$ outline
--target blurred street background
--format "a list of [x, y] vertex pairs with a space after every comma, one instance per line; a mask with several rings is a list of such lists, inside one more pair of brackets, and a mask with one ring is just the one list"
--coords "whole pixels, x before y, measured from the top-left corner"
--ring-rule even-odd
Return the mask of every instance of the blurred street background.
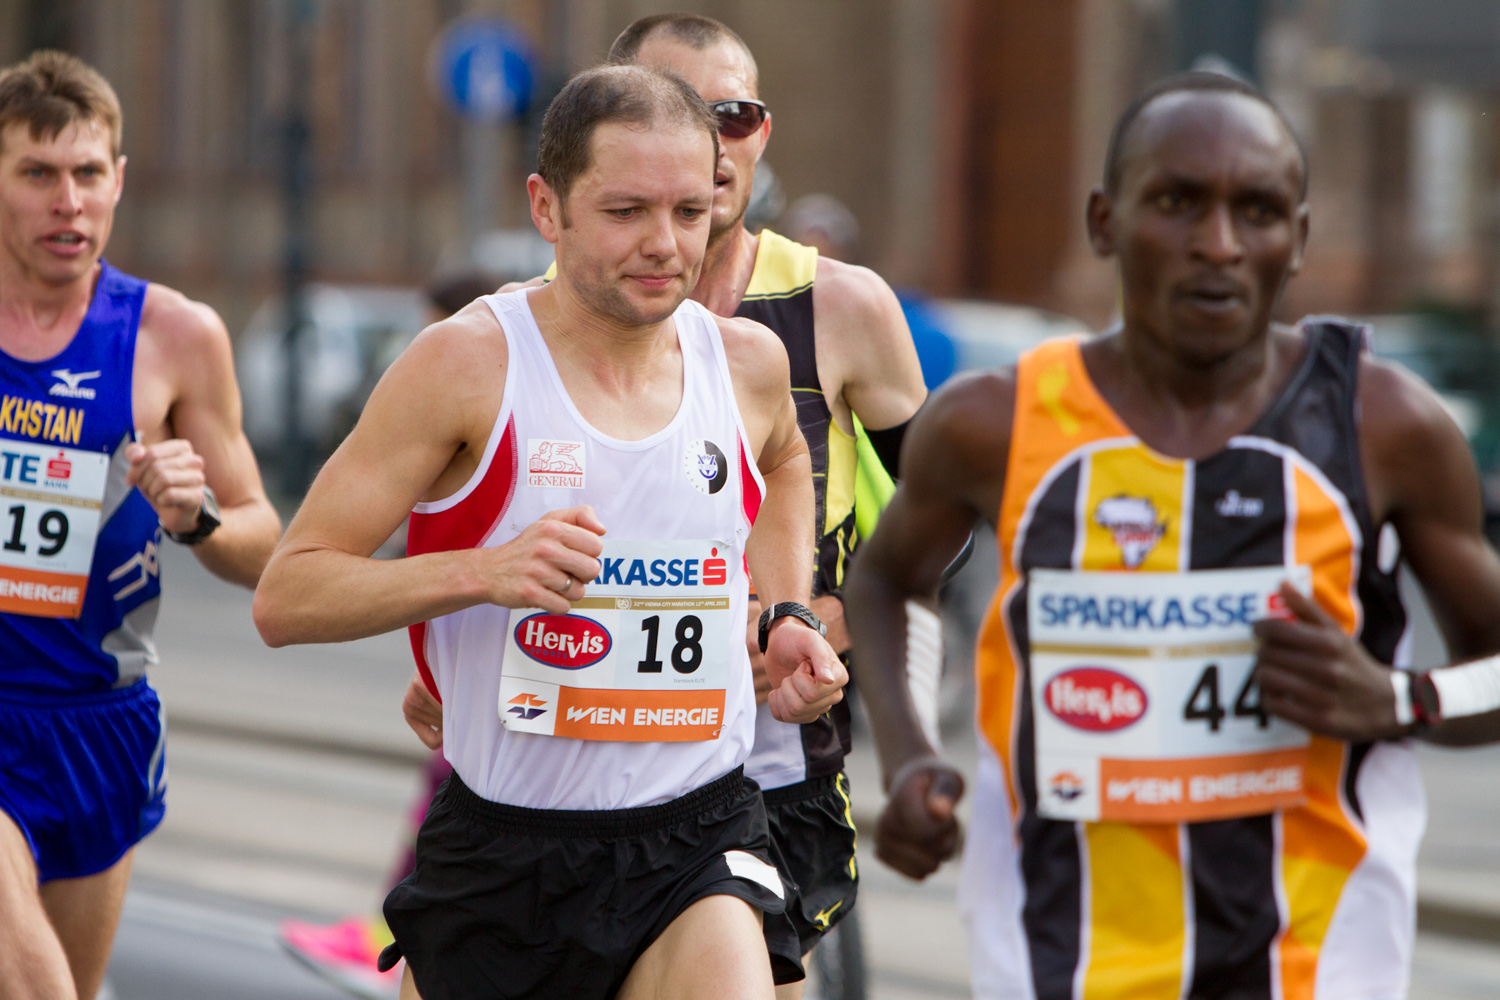
[[[680, 7], [725, 20], [755, 51], [774, 127], [751, 218], [877, 270], [900, 290], [931, 386], [962, 370], [1005, 363], [1045, 336], [1107, 325], [1116, 304], [1112, 269], [1090, 254], [1082, 226], [1084, 194], [1098, 179], [1111, 122], [1136, 91], [1166, 72], [1199, 65], [1255, 79], [1284, 107], [1310, 154], [1312, 237], [1305, 268], [1286, 290], [1282, 317], [1334, 311], [1370, 319], [1376, 349], [1434, 382], [1485, 472], [1492, 522], [1500, 525], [1500, 9], [1497, 0], [316, 0], [0, 0], [0, 65], [47, 46], [80, 54], [113, 81], [125, 109], [126, 190], [107, 255], [114, 264], [212, 304], [234, 336], [247, 427], [279, 505], [290, 514], [315, 468], [347, 432], [378, 375], [433, 314], [423, 288], [471, 275], [494, 284], [541, 273], [551, 253], [529, 225], [524, 195], [542, 109], [571, 72], [600, 61], [617, 32], [637, 16]], [[287, 915], [327, 921], [376, 908], [426, 759], [398, 713], [412, 663], [404, 634], [328, 648], [265, 650], [249, 621], [249, 595], [210, 578], [183, 549], [166, 549], [159, 685], [171, 720], [169, 817], [141, 849], [106, 992], [117, 1000], [341, 997], [277, 948], [274, 929]], [[1419, 934], [1411, 997], [1422, 1000], [1500, 996], [1500, 750], [1422, 753], [1432, 818], [1421, 860]], [[873, 998], [964, 997], [968, 987], [952, 865], [921, 886], [894, 875], [866, 856], [860, 907]], [[950, 753], [973, 768], [968, 640], [994, 571], [979, 559], [949, 599], [944, 725]], [[858, 734], [852, 771], [857, 817], [867, 825], [881, 804], [868, 734]], [[1419, 666], [1443, 662], [1442, 646], [1426, 621], [1416, 645]]]

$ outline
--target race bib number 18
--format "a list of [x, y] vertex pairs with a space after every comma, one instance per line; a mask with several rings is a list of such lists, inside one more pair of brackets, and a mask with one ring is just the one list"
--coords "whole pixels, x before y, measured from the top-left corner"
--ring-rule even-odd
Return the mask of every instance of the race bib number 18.
[[0, 439], [0, 612], [59, 618], [77, 617], [81, 611], [96, 542], [109, 465], [108, 456], [95, 452]]
[[684, 741], [718, 739], [722, 726], [731, 654], [743, 643], [745, 623], [732, 621], [728, 547], [713, 541], [605, 541], [600, 560], [602, 571], [568, 615], [553, 615], [535, 608], [512, 611], [507, 632], [498, 709], [503, 725], [514, 731], [596, 740], [631, 741]]
[[1251, 676], [1256, 656], [1252, 623], [1281, 611], [1280, 584], [1287, 579], [1305, 593], [1311, 586], [1307, 567], [1267, 567], [1178, 573], [1073, 572], [1035, 569], [1029, 575], [1028, 598], [1032, 711], [1035, 724], [1038, 813], [1048, 818], [1079, 821], [1190, 822], [1262, 814], [1304, 803], [1308, 732], [1265, 712]]

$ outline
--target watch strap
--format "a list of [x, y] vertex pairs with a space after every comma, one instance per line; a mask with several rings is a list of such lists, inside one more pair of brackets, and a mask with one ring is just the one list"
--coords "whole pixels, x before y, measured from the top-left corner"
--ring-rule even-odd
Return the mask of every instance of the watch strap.
[[797, 602], [778, 602], [764, 609], [758, 622], [758, 645], [762, 653], [766, 652], [771, 627], [776, 620], [785, 617], [794, 617], [826, 638], [826, 626], [810, 608]]
[[163, 534], [180, 544], [191, 546], [199, 544], [208, 538], [222, 524], [216, 496], [207, 484], [202, 487], [203, 497], [196, 526], [189, 532], [174, 532], [163, 527]]

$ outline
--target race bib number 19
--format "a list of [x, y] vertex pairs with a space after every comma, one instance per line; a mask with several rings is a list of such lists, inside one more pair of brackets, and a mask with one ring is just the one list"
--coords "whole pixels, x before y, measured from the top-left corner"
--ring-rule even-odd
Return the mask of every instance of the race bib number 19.
[[76, 618], [81, 612], [96, 541], [110, 458], [101, 453], [0, 439], [0, 612], [58, 618]]
[[1029, 574], [1028, 601], [1032, 711], [1035, 724], [1038, 813], [1048, 818], [1079, 821], [1188, 822], [1262, 814], [1304, 803], [1308, 732], [1265, 712], [1251, 675], [1256, 657], [1252, 622], [1282, 612], [1279, 585], [1287, 579], [1305, 593], [1311, 586], [1307, 567], [1267, 567], [1178, 573], [1073, 572], [1035, 569]]
[[684, 741], [718, 739], [722, 726], [731, 653], [743, 642], [745, 623], [732, 621], [728, 547], [712, 541], [605, 541], [600, 560], [602, 571], [568, 615], [554, 615], [534, 608], [512, 611], [507, 632], [498, 709], [503, 725], [514, 731], [595, 740], [630, 741]]

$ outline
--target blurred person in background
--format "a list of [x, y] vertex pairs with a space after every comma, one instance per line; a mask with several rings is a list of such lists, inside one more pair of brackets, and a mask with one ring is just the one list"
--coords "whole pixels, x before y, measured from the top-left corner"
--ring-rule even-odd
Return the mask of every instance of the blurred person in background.
[[815, 193], [797, 198], [788, 208], [780, 224], [787, 237], [793, 241], [816, 249], [821, 257], [847, 263], [855, 261], [859, 245], [860, 229], [856, 216], [841, 200], [829, 194]]
[[975, 520], [985, 519], [999, 536], [1002, 582], [980, 637], [976, 668], [981, 755], [961, 893], [976, 997], [1402, 997], [1413, 947], [1417, 848], [1426, 817], [1412, 736], [1457, 746], [1500, 737], [1500, 657], [1426, 672], [1408, 670], [1397, 566], [1408, 560], [1456, 657], [1500, 652], [1500, 560], [1483, 536], [1478, 472], [1463, 436], [1425, 382], [1368, 354], [1365, 327], [1327, 316], [1282, 326], [1271, 315], [1285, 282], [1299, 270], [1309, 229], [1306, 156], [1282, 113], [1251, 85], [1201, 71], [1171, 77], [1148, 88], [1119, 118], [1086, 216], [1094, 251], [1119, 263], [1122, 324], [1094, 338], [1052, 341], [1025, 354], [1015, 369], [964, 377], [938, 394], [913, 427], [903, 483], [851, 576], [849, 605], [862, 686], [890, 795], [876, 831], [878, 856], [920, 879], [957, 851], [961, 777], [930, 746], [905, 694], [899, 602], [930, 591]]
[[0, 487], [8, 514], [0, 554], [0, 897], [0, 997], [33, 1000], [92, 1000], [101, 984], [129, 878], [133, 846], [161, 823], [166, 781], [164, 715], [144, 672], [156, 657], [152, 634], [160, 593], [158, 549], [164, 535], [190, 547], [212, 573], [253, 588], [281, 531], [244, 435], [228, 333], [215, 311], [170, 289], [126, 275], [102, 260], [124, 183], [120, 105], [107, 80], [73, 56], [46, 50], [0, 72]]

